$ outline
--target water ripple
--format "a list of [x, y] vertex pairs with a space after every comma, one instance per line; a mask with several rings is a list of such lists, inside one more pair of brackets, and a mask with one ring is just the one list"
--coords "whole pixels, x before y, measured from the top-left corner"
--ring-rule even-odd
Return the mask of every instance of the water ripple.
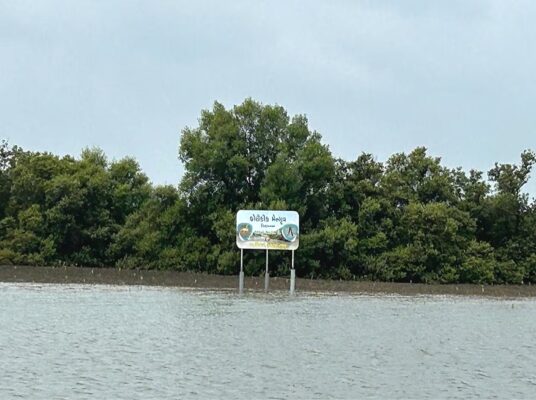
[[217, 398], [222, 399], [296, 399], [413, 398], [417, 399], [458, 398], [532, 398], [536, 384], [536, 319], [526, 317], [536, 312], [536, 301], [466, 298], [442, 296], [298, 295], [292, 298], [283, 293], [249, 293], [241, 297], [232, 292], [114, 286], [21, 284], [0, 284], [0, 399], [30, 398], [35, 399], [65, 398], [74, 399], [106, 398], [133, 399]]

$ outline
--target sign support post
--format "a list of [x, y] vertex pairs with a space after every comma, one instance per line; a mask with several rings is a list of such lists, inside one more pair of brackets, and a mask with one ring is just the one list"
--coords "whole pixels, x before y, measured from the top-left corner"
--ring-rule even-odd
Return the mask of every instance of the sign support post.
[[293, 295], [295, 291], [295, 277], [294, 258], [294, 250], [292, 250], [292, 257], [290, 281], [290, 294]]
[[241, 258], [240, 265], [239, 284], [239, 294], [241, 294], [243, 293], [244, 285], [244, 279], [243, 260], [243, 249], [241, 249]]
[[266, 264], [265, 275], [265, 279], [264, 288], [265, 292], [267, 292], [269, 287], [269, 266], [268, 262], [269, 251], [267, 247], [266, 252]]

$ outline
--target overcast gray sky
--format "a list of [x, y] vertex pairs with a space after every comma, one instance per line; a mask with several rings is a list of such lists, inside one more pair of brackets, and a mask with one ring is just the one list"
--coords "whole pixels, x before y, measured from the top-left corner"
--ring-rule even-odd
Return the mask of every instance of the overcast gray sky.
[[[312, 128], [320, 132], [335, 156], [353, 160], [363, 151], [373, 153], [381, 161], [393, 153], [425, 145], [447, 165], [488, 170], [495, 161], [516, 163], [523, 148], [536, 149], [536, 22], [536, 2], [530, 1], [196, 1], [0, 1], [0, 136], [27, 149], [77, 155], [84, 146], [100, 146], [112, 159], [133, 155], [154, 183], [177, 183], [184, 170], [176, 157], [181, 128], [196, 125], [201, 109], [209, 108], [216, 99], [229, 107], [251, 97], [264, 103], [279, 103], [292, 114], [306, 113]], [[527, 186], [531, 194], [536, 195], [536, 177]]]

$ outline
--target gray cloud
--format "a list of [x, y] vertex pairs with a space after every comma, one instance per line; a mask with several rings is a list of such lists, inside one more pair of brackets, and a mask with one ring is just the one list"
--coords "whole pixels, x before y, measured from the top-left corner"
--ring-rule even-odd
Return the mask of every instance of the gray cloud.
[[[209, 107], [215, 99], [231, 107], [248, 96], [269, 103], [277, 102], [293, 113], [305, 113], [337, 156], [353, 160], [362, 151], [373, 152], [381, 161], [396, 151], [408, 151], [419, 145], [427, 145], [433, 154], [442, 156], [447, 165], [488, 170], [495, 161], [515, 162], [523, 148], [536, 148], [535, 113], [530, 109], [536, 98], [534, 75], [536, 56], [534, 49], [536, 7], [533, 2], [473, 1], [426, 2], [366, 1], [315, 2], [311, 1], [202, 1], [198, 2], [0, 1], [0, 136], [29, 149], [76, 154], [86, 145], [98, 145], [114, 158], [133, 154], [155, 183], [177, 183], [183, 169], [176, 159], [180, 128], [195, 125], [201, 109]], [[531, 193], [536, 194], [534, 178], [528, 186]]]

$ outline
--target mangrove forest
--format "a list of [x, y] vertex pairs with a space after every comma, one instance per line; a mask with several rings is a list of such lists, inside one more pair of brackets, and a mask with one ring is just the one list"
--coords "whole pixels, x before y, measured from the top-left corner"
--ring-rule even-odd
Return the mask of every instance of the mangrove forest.
[[[448, 168], [421, 146], [408, 153], [396, 153], [383, 162], [356, 148], [356, 159], [348, 161], [334, 157], [318, 133], [309, 128], [307, 118], [302, 115], [290, 116], [283, 107], [247, 100], [229, 109], [218, 103], [201, 113], [197, 126], [184, 128], [178, 138], [178, 157], [184, 168], [184, 175], [178, 185], [153, 185], [133, 157], [109, 161], [101, 149], [85, 148], [78, 157], [26, 150], [4, 140], [0, 146], [0, 264], [165, 269], [236, 275], [241, 255], [235, 244], [235, 215], [239, 209], [296, 210], [300, 216], [300, 247], [296, 253], [297, 276], [311, 278], [437, 283], [526, 284], [536, 282], [536, 202], [523, 191], [536, 160], [532, 150], [523, 151], [517, 164], [494, 164], [488, 172]], [[272, 275], [289, 275], [290, 253], [273, 251], [270, 257]], [[264, 269], [264, 256], [250, 251], [245, 254], [245, 270], [247, 275], [260, 275]]]

